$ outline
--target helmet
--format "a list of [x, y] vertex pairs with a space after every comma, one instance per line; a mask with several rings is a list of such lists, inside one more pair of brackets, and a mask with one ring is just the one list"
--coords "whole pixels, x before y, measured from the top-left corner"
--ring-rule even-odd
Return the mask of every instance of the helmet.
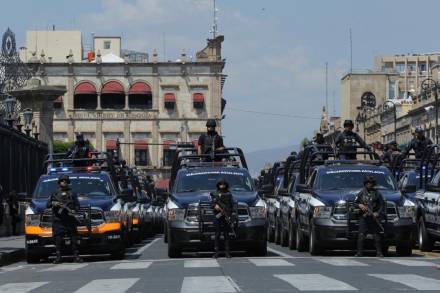
[[220, 185], [223, 184], [226, 186], [226, 189], [230, 188], [229, 187], [229, 185], [227, 181], [225, 180], [227, 179], [222, 178], [218, 180], [217, 183], [217, 187], [218, 189]]
[[345, 127], [349, 127], [349, 126], [353, 127], [354, 125], [353, 121], [351, 120], [345, 120], [343, 126]]
[[422, 127], [418, 126], [417, 126], [415, 130], [415, 133], [419, 134], [417, 133], [422, 133], [422, 135], [424, 131], [423, 131]]
[[70, 183], [70, 179], [68, 175], [62, 174], [64, 175], [61, 175], [58, 179], [58, 183], [62, 182], [60, 181], [66, 181], [69, 185]]
[[365, 176], [364, 179], [364, 185], [365, 185], [370, 182], [371, 182], [375, 185], [376, 185], [376, 181], [374, 177], [369, 175], [367, 176]]
[[209, 119], [208, 121], [207, 119], [206, 126], [207, 127], [216, 127], [217, 125], [216, 120], [214, 119]]

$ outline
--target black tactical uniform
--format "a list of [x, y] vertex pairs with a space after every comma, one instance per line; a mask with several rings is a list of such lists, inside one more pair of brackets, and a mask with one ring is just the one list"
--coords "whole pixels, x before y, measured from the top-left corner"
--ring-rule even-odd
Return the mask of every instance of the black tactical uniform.
[[[377, 252], [377, 256], [383, 256], [382, 249], [382, 245], [381, 232], [384, 232], [380, 220], [383, 218], [385, 210], [385, 202], [382, 195], [378, 190], [374, 189], [375, 181], [374, 177], [370, 176], [366, 176], [364, 180], [364, 187], [355, 198], [355, 207], [360, 210], [359, 219], [359, 231], [357, 245], [357, 256], [363, 256], [363, 251], [364, 241], [367, 233], [372, 233], [374, 237]], [[361, 203], [369, 209], [364, 211], [360, 208]]]
[[368, 150], [371, 149], [358, 134], [352, 131], [354, 123], [350, 120], [344, 121], [344, 126], [345, 130], [338, 135], [335, 142], [336, 146], [341, 154], [340, 155], [340, 159], [356, 160], [357, 144]]
[[[87, 143], [84, 139], [84, 137], [81, 133], [76, 136], [76, 140], [74, 145], [70, 147], [69, 151], [67, 153], [67, 158], [78, 159], [82, 159], [89, 158], [91, 154], [90, 150], [87, 145]], [[75, 162], [74, 161], [74, 166], [87, 166], [89, 162], [85, 161], [79, 161]]]
[[412, 149], [413, 151], [414, 149], [416, 159], [422, 159], [423, 155], [425, 151], [428, 146], [433, 144], [433, 143], [430, 138], [425, 137], [423, 131], [420, 127], [417, 127], [415, 131], [417, 135], [416, 138], [412, 139], [406, 150], [402, 153], [402, 157], [406, 157]]
[[[229, 233], [231, 230], [232, 219], [231, 218], [233, 207], [233, 198], [232, 194], [228, 191], [228, 183], [224, 179], [220, 179], [217, 184], [217, 192], [210, 193], [213, 200], [213, 206], [215, 217], [215, 230], [216, 228], [215, 237], [215, 252], [214, 257], [218, 257], [218, 253], [220, 244], [220, 237], [222, 233], [224, 237], [224, 242], [225, 254], [227, 258], [230, 258]], [[214, 209], [218, 205], [221, 210]], [[225, 188], [221, 189], [220, 186], [225, 185]]]
[[394, 141], [392, 141], [385, 146], [385, 149], [381, 159], [383, 162], [391, 164], [391, 163], [395, 163], [395, 159], [396, 161], [400, 156], [401, 155], [396, 142]]
[[17, 233], [16, 229], [17, 225], [20, 221], [19, 212], [19, 204], [17, 199], [17, 195], [15, 190], [14, 190], [9, 193], [7, 200], [7, 202], [9, 209], [9, 213], [11, 221], [12, 235], [17, 235]]
[[216, 125], [216, 121], [213, 119], [211, 119], [207, 121], [206, 125], [208, 129], [207, 133], [205, 134], [200, 135], [199, 139], [198, 140], [198, 144], [200, 147], [200, 153], [203, 154], [210, 154], [214, 151], [215, 153], [219, 153], [219, 149], [224, 148], [223, 138], [219, 135], [215, 129]]
[[[76, 193], [71, 192], [69, 185], [71, 181], [67, 175], [61, 175], [58, 180], [60, 186], [59, 191], [51, 195], [47, 204], [47, 207], [52, 209], [52, 229], [56, 247], [56, 259], [54, 263], [61, 263], [62, 259], [61, 254], [64, 237], [69, 237], [74, 256], [76, 262], [83, 262], [79, 255], [77, 244], [77, 228], [78, 222], [74, 215], [75, 212], [79, 210], [80, 206]], [[65, 180], [68, 183], [63, 187], [60, 183]]]

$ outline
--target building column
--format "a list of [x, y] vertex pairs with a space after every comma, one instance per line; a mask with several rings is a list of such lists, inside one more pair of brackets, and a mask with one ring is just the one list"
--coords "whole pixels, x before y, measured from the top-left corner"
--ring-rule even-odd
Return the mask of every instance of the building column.
[[125, 95], [125, 105], [124, 110], [129, 110], [129, 95], [127, 92]]
[[95, 148], [99, 151], [104, 151], [103, 146], [103, 141], [102, 128], [103, 122], [102, 120], [98, 120], [97, 122], [96, 120], [96, 144]]
[[159, 77], [157, 73], [155, 74], [157, 75], [153, 76], [152, 95], [152, 109], [155, 110], [159, 110]]
[[155, 120], [154, 122], [153, 120], [152, 135], [152, 144], [153, 144], [151, 148], [151, 164], [154, 166], [159, 167], [159, 146], [157, 145], [159, 142], [159, 120]]
[[[123, 152], [123, 156], [125, 160], [126, 160], [128, 165], [133, 166], [134, 162], [134, 159], [129, 155], [131, 155], [131, 151], [132, 145], [128, 144], [125, 144], [124, 147]], [[129, 143], [131, 143], [130, 130], [130, 120], [126, 120], [125, 122], [124, 120], [124, 142]]]
[[101, 95], [99, 92], [97, 95], [97, 110], [102, 110], [101, 105]]

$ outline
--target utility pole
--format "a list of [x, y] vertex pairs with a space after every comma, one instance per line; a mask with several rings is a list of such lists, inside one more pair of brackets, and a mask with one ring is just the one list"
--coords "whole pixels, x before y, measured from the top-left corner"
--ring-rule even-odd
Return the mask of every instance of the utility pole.
[[328, 62], [326, 62], [325, 65], [325, 104], [327, 113], [329, 112], [328, 103]]
[[353, 52], [352, 37], [352, 31], [350, 26], [349, 31], [350, 47], [350, 73], [352, 73], [353, 67], [353, 61], [352, 56]]
[[218, 31], [217, 15], [216, 0], [213, 0], [213, 22], [212, 29], [213, 39], [215, 39], [217, 35]]

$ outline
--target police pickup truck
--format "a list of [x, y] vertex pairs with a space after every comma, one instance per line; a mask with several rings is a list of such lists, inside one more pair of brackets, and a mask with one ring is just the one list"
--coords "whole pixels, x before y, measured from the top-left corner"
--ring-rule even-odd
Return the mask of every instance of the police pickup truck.
[[183, 251], [213, 251], [214, 234], [211, 192], [216, 190], [216, 182], [223, 177], [229, 184], [235, 203], [235, 237], [230, 240], [231, 250], [243, 250], [260, 255], [266, 255], [267, 251], [266, 232], [266, 204], [259, 196], [255, 188], [254, 183], [248, 171], [243, 152], [237, 148], [228, 148], [221, 154], [216, 154], [214, 160], [210, 162], [209, 156], [203, 155], [181, 155], [173, 165], [176, 169], [172, 171], [170, 195], [165, 208], [166, 218], [166, 236], [168, 244], [168, 257], [179, 257]]
[[[43, 258], [47, 258], [55, 251], [54, 240], [52, 236], [52, 218], [51, 209], [46, 208], [49, 196], [58, 190], [58, 177], [62, 174], [67, 174], [71, 182], [70, 187], [78, 196], [80, 204], [80, 209], [75, 215], [79, 222], [78, 228], [80, 253], [101, 253], [110, 254], [112, 258], [119, 259], [123, 258], [125, 251], [125, 246], [128, 235], [126, 226], [127, 220], [124, 209], [125, 202], [131, 200], [128, 195], [119, 193], [114, 185], [110, 172], [102, 170], [102, 166], [70, 167], [48, 167], [48, 173], [40, 177], [34, 190], [30, 204], [25, 213], [25, 232], [26, 258], [29, 263], [37, 262]], [[66, 247], [71, 246], [66, 243]]]
[[357, 237], [358, 225], [357, 214], [354, 210], [354, 199], [363, 186], [363, 180], [366, 175], [373, 176], [377, 182], [377, 188], [383, 196], [386, 202], [386, 217], [381, 223], [384, 228], [384, 253], [388, 252], [388, 246], [395, 245], [397, 254], [403, 256], [411, 255], [411, 233], [415, 224], [413, 220], [415, 209], [414, 203], [401, 194], [397, 188], [395, 180], [388, 168], [365, 163], [358, 161], [334, 161], [312, 168], [306, 182], [298, 187], [299, 193], [295, 198], [295, 204], [297, 208], [296, 221], [296, 241], [298, 251], [303, 251], [308, 249], [311, 254], [317, 254], [326, 249], [347, 249], [354, 248]]

